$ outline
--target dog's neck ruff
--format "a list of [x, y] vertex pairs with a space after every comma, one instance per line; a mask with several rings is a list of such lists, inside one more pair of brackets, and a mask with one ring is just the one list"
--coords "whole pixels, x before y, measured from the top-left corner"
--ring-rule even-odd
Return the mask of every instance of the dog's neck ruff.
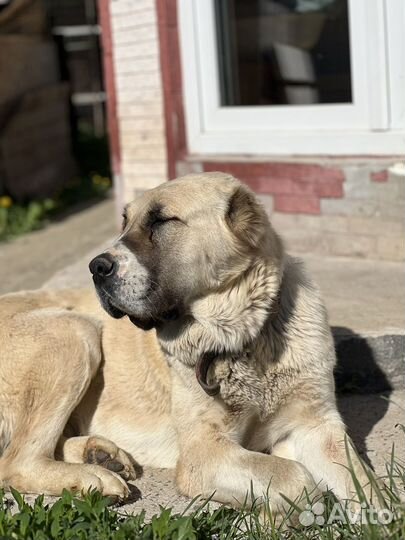
[[282, 271], [281, 265], [267, 260], [259, 260], [227, 290], [212, 294], [193, 303], [189, 315], [180, 320], [165, 325], [157, 330], [159, 342], [170, 363], [172, 359], [194, 369], [198, 381], [207, 394], [215, 395], [219, 389], [206, 383], [209, 367], [216, 357], [227, 355], [236, 356], [242, 354], [245, 349], [254, 342], [269, 319], [277, 316], [279, 303]]
[[[210, 383], [207, 382], [208, 373], [211, 366], [219, 357], [227, 356], [230, 351], [215, 352], [212, 351], [202, 354], [197, 361], [195, 368], [195, 372], [198, 383], [207, 394], [212, 397], [218, 395], [220, 391], [220, 386], [218, 382]], [[264, 325], [276, 319], [280, 308], [280, 298], [281, 292], [280, 289], [274, 301], [272, 302], [268, 317]], [[241, 356], [246, 352], [246, 344], [243, 350], [231, 353], [233, 357]]]

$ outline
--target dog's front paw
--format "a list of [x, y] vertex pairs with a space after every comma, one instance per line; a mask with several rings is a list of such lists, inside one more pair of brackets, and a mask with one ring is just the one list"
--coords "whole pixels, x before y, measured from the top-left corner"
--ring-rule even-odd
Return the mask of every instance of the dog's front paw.
[[126, 452], [119, 448], [112, 442], [101, 437], [91, 436], [87, 442], [84, 451], [84, 462], [86, 463], [98, 465], [111, 471], [119, 475], [127, 481], [130, 480], [134, 480], [140, 475], [141, 469], [139, 465], [131, 459]]

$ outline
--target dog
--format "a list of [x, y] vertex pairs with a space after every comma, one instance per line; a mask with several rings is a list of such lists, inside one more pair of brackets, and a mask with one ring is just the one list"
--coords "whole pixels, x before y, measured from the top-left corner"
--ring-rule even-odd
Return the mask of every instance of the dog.
[[342, 500], [357, 496], [349, 464], [364, 487], [369, 483], [368, 473], [347, 439], [344, 425], [336, 407], [333, 372], [336, 360], [327, 314], [318, 289], [307, 276], [300, 261], [287, 255], [265, 212], [251, 191], [232, 176], [221, 173], [190, 174], [146, 192], [125, 208], [123, 228], [115, 244], [89, 263], [96, 290], [37, 291], [8, 294], [1, 299], [0, 428], [0, 483], [5, 488], [14, 487], [22, 492], [58, 495], [66, 488], [80, 493], [94, 487], [106, 495], [125, 499], [129, 493], [127, 481], [136, 477], [135, 462], [151, 467], [174, 468], [178, 488], [183, 495], [210, 497], [235, 506], [266, 497], [273, 512], [283, 512], [286, 498], [297, 501], [303, 492], [332, 490]]

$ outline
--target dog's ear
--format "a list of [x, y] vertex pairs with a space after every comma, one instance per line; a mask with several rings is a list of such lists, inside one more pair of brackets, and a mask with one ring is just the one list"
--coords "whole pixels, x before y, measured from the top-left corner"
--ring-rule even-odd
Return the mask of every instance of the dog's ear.
[[245, 242], [252, 247], [257, 247], [265, 231], [266, 223], [266, 218], [264, 210], [256, 200], [254, 194], [248, 189], [242, 185], [237, 187], [229, 199], [226, 217], [227, 224], [235, 235], [241, 240]]

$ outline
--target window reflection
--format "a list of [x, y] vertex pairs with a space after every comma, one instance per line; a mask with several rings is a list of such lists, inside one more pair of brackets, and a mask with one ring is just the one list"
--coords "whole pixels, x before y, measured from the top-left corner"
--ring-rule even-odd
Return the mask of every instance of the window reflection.
[[220, 80], [222, 106], [265, 105], [299, 105], [323, 103], [347, 103], [352, 101], [348, 9], [347, 0], [215, 0]]

